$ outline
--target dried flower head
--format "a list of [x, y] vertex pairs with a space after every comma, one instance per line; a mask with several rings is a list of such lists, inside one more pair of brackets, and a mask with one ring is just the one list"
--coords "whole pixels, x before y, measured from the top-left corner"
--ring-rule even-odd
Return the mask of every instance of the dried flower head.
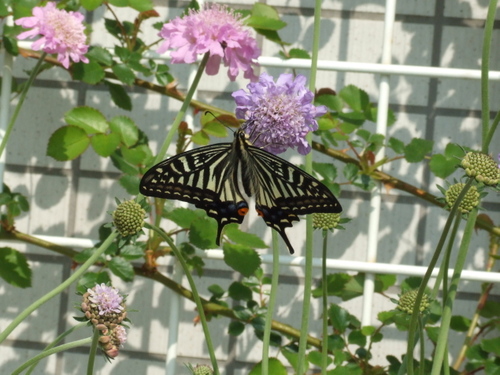
[[57, 59], [65, 68], [69, 68], [69, 63], [70, 59], [75, 62], [81, 61], [85, 63], [90, 62], [85, 56], [89, 47], [86, 43], [85, 28], [82, 22], [84, 17], [81, 13], [56, 9], [56, 2], [49, 2], [43, 7], [34, 7], [32, 13], [33, 17], [24, 17], [15, 21], [16, 24], [31, 29], [18, 35], [18, 39], [41, 37], [32, 44], [32, 50], [42, 50], [47, 53], [52, 54], [58, 54]]
[[243, 89], [237, 91], [232, 94], [237, 105], [236, 114], [238, 118], [246, 120], [245, 132], [250, 135], [250, 140], [256, 147], [261, 147], [274, 154], [282, 153], [288, 149], [297, 147], [298, 152], [304, 155], [311, 151], [311, 147], [305, 138], [308, 132], [317, 130], [318, 126], [315, 118], [326, 113], [326, 107], [313, 105], [314, 94], [306, 88], [306, 77], [299, 75], [294, 79], [292, 74], [281, 74], [276, 83], [268, 73], [263, 73], [259, 78], [259, 82], [247, 84], [248, 92]]
[[461, 162], [461, 166], [464, 168], [467, 175], [474, 178], [479, 182], [481, 182], [487, 185], [497, 185], [500, 181], [500, 170], [497, 164], [492, 157], [486, 154], [481, 153], [477, 152], [468, 152], [464, 157]]
[[122, 236], [124, 237], [138, 233], [142, 228], [144, 224], [144, 219], [146, 215], [145, 210], [141, 206], [141, 205], [133, 200], [131, 200], [120, 203], [117, 208], [112, 214], [113, 218], [113, 222], [115, 226]]
[[113, 329], [123, 321], [126, 317], [125, 305], [124, 298], [117, 289], [103, 283], [87, 290], [87, 291], [83, 296], [83, 300], [81, 306], [82, 311], [85, 313], [85, 317], [95, 326], [97, 327], [101, 325], [104, 328], [108, 328]]
[[[479, 205], [480, 194], [475, 186], [471, 186], [457, 209], [462, 213], [469, 213], [471, 210]], [[463, 189], [465, 185], [464, 183], [456, 183], [448, 188], [445, 193], [445, 200], [449, 207], [453, 206], [459, 195]]]
[[178, 17], [163, 25], [159, 34], [164, 40], [157, 52], [162, 54], [171, 48], [176, 50], [171, 52], [172, 63], [192, 63], [196, 61], [198, 54], [210, 53], [210, 55], [206, 68], [206, 74], [213, 75], [218, 73], [221, 61], [229, 68], [228, 73], [230, 80], [234, 81], [241, 69], [244, 73], [244, 77], [253, 80], [257, 79], [253, 71], [254, 60], [260, 55], [260, 51], [254, 38], [250, 36], [249, 31], [244, 28], [239, 15], [222, 5], [211, 3], [202, 10], [197, 11], [190, 8], [189, 14], [181, 18]]

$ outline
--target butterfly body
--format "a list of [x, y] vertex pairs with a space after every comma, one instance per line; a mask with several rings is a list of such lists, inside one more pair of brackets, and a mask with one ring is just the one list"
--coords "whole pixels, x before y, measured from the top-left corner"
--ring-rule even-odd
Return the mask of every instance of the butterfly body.
[[293, 221], [299, 221], [298, 215], [314, 213], [337, 213], [342, 211], [340, 204], [327, 187], [313, 177], [292, 164], [262, 149], [253, 146], [248, 142], [246, 134], [240, 129], [235, 134], [233, 143], [223, 143], [206, 146], [185, 152], [165, 160], [148, 170], [141, 180], [140, 191], [143, 195], [169, 199], [176, 199], [191, 203], [207, 212], [207, 215], [216, 219], [218, 226], [216, 242], [219, 246], [223, 227], [232, 222], [241, 224], [249, 208], [245, 196], [255, 196], [257, 214], [263, 218], [267, 225], [278, 231], [293, 255], [294, 251], [285, 232], [285, 227], [291, 227]]

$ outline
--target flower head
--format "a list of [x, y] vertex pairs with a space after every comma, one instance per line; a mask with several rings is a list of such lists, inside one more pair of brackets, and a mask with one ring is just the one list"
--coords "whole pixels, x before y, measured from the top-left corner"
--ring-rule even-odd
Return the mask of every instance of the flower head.
[[229, 67], [228, 74], [229, 78], [234, 81], [240, 70], [244, 71], [244, 77], [253, 80], [257, 79], [253, 71], [254, 60], [260, 55], [260, 51], [255, 40], [243, 26], [239, 16], [225, 6], [217, 4], [211, 4], [198, 11], [190, 9], [189, 14], [182, 18], [178, 17], [163, 25], [159, 35], [164, 41], [158, 49], [158, 53], [165, 53], [169, 48], [176, 49], [171, 52], [172, 63], [191, 63], [195, 62], [198, 54], [210, 53], [206, 68], [206, 74], [213, 75], [218, 73], [221, 60], [223, 60], [225, 66]]
[[111, 330], [104, 328], [101, 331], [101, 336], [99, 339], [99, 343], [105, 354], [109, 358], [116, 358], [119, 353], [119, 349], [127, 340], [127, 335], [126, 330], [123, 326], [119, 325]]
[[[397, 309], [405, 312], [411, 315], [415, 307], [416, 298], [419, 290], [410, 290], [401, 296], [398, 302]], [[418, 308], [419, 312], [422, 313], [429, 307], [430, 303], [429, 296], [425, 293], [424, 293], [421, 300], [420, 304]]]
[[305, 155], [310, 151], [311, 147], [305, 139], [307, 132], [317, 130], [318, 126], [315, 118], [327, 112], [326, 107], [313, 105], [314, 94], [305, 87], [306, 78], [300, 74], [294, 79], [292, 74], [281, 74], [276, 83], [268, 73], [263, 73], [259, 78], [259, 82], [247, 84], [248, 92], [243, 89], [237, 91], [232, 94], [237, 105], [236, 116], [247, 121], [245, 127], [245, 132], [250, 135], [250, 139], [256, 147], [261, 147], [270, 152], [276, 154], [282, 153], [291, 147], [297, 147], [299, 153]]
[[111, 313], [121, 313], [124, 309], [122, 305], [123, 297], [119, 294], [118, 290], [103, 283], [87, 290], [87, 292], [91, 294], [88, 297], [89, 301], [95, 304], [99, 312], [99, 315], [103, 315]]
[[129, 200], [123, 202], [118, 205], [116, 210], [112, 213], [114, 225], [123, 237], [136, 234], [141, 230], [144, 224], [145, 212], [141, 205], [133, 200]]
[[[465, 214], [470, 212], [471, 210], [479, 205], [480, 194], [476, 187], [477, 186], [471, 186], [467, 192], [463, 199], [460, 203], [458, 209], [460, 212]], [[447, 205], [451, 208], [455, 203], [458, 197], [462, 191], [465, 186], [465, 183], [458, 183], [451, 185], [445, 193], [445, 198]]]
[[461, 162], [461, 166], [464, 168], [467, 175], [474, 178], [478, 181], [486, 185], [494, 186], [500, 183], [500, 171], [497, 164], [491, 156], [489, 155], [477, 152], [468, 152], [464, 157]]
[[33, 43], [32, 50], [42, 50], [47, 53], [52, 54], [58, 54], [57, 60], [66, 68], [69, 68], [69, 60], [76, 62], [82, 61], [88, 64], [88, 60], [84, 55], [88, 49], [84, 32], [85, 27], [82, 23], [84, 17], [82, 13], [57, 9], [55, 2], [48, 2], [45, 7], [34, 7], [32, 12], [33, 16], [20, 18], [14, 22], [25, 28], [31, 28], [31, 30], [22, 33], [17, 36], [19, 40], [41, 36], [38, 40]]

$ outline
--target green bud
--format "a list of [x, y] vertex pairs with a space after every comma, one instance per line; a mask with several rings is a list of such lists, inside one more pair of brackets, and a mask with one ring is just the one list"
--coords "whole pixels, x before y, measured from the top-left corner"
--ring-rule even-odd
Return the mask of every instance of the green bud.
[[[416, 297], [418, 293], [418, 290], [412, 290], [405, 293], [401, 296], [396, 308], [409, 314], [413, 314], [413, 309], [414, 311]], [[419, 309], [421, 313], [426, 309], [427, 309], [430, 303], [428, 295], [425, 292], [422, 297], [421, 303]]]
[[467, 175], [474, 178], [478, 181], [490, 186], [497, 185], [500, 181], [500, 169], [494, 159], [489, 155], [477, 152], [468, 152], [464, 157], [461, 162], [461, 166], [464, 168]]
[[336, 228], [340, 221], [340, 213], [313, 213], [312, 220], [314, 229], [321, 229], [325, 230], [332, 229]]
[[[471, 186], [470, 188], [461, 202], [458, 209], [461, 213], [469, 213], [471, 210], [479, 205], [480, 194], [475, 186]], [[459, 195], [463, 189], [465, 185], [464, 183], [457, 183], [450, 186], [445, 194], [445, 199], [449, 207], [453, 206]]]
[[146, 215], [145, 210], [138, 203], [133, 200], [122, 202], [112, 214], [113, 218], [113, 222], [115, 226], [122, 236], [124, 237], [135, 234], [141, 230], [144, 224], [144, 219]]

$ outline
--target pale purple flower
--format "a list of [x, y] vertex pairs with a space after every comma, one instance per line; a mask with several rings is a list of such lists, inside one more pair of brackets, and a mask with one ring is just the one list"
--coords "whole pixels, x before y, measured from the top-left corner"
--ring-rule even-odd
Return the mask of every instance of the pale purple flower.
[[300, 74], [294, 79], [292, 74], [283, 74], [274, 82], [273, 77], [264, 72], [259, 78], [259, 82], [247, 84], [248, 92], [243, 89], [237, 91], [232, 94], [237, 105], [236, 112], [236, 117], [246, 120], [244, 131], [250, 135], [250, 140], [255, 146], [260, 147], [274, 154], [279, 154], [290, 148], [297, 148], [298, 152], [304, 155], [311, 151], [311, 147], [304, 137], [308, 132], [318, 130], [318, 125], [315, 118], [326, 113], [326, 107], [313, 105], [314, 94], [306, 88], [306, 78]]
[[57, 9], [55, 2], [48, 2], [45, 7], [34, 7], [32, 11], [33, 16], [20, 18], [14, 22], [25, 28], [31, 28], [31, 30], [22, 33], [18, 35], [18, 39], [41, 37], [32, 44], [32, 50], [42, 50], [47, 53], [52, 54], [58, 54], [57, 59], [65, 68], [69, 68], [70, 59], [75, 62], [81, 61], [85, 63], [90, 62], [85, 56], [89, 46], [84, 43], [86, 43], [85, 28], [82, 22], [84, 18], [82, 13]]
[[159, 36], [165, 39], [158, 49], [158, 53], [163, 53], [170, 49], [175, 49], [170, 53], [172, 63], [192, 63], [196, 61], [198, 54], [204, 54], [208, 52], [210, 56], [205, 70], [208, 75], [214, 75], [218, 73], [221, 61], [228, 67], [228, 76], [233, 82], [241, 69], [244, 73], [244, 77], [254, 81], [258, 79], [253, 70], [254, 60], [261, 54], [256, 41], [250, 34], [248, 30], [244, 28], [239, 16], [225, 6], [217, 4], [211, 4], [198, 11], [190, 9], [189, 14], [181, 18], [178, 17], [163, 25]]
[[97, 306], [99, 311], [99, 315], [104, 315], [112, 313], [116, 313], [119, 314], [123, 311], [124, 307], [122, 306], [123, 298], [116, 289], [103, 283], [98, 285], [91, 289], [86, 290], [89, 294], [88, 299]]
[[124, 327], [120, 325], [116, 326], [112, 332], [113, 335], [116, 340], [116, 343], [120, 345], [117, 346], [123, 346], [124, 342], [125, 344], [127, 340], [127, 333], [125, 327]]

